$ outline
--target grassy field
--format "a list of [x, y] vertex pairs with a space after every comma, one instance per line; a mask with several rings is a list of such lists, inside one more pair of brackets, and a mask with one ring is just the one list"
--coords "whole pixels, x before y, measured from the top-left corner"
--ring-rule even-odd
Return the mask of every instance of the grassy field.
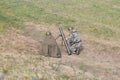
[[[120, 77], [120, 0], [0, 0], [0, 57], [0, 80], [1, 78], [1, 73], [5, 73], [6, 77], [6, 80], [31, 80], [32, 77], [37, 76], [41, 78], [40, 80], [97, 80], [118, 80]], [[45, 57], [38, 54], [41, 52], [40, 40], [41, 42], [43, 38], [43, 33], [47, 31], [47, 30], [51, 30], [54, 36], [57, 36], [59, 33], [57, 26], [62, 25], [67, 36], [68, 33], [66, 29], [70, 26], [76, 27], [82, 39], [84, 48], [80, 55], [73, 55], [69, 56], [67, 55], [63, 46], [60, 46], [61, 38], [58, 42], [58, 45], [61, 47], [62, 57], [61, 59], [51, 58]], [[48, 77], [49, 79], [44, 78]], [[58, 72], [57, 70], [58, 67]]]
[[84, 34], [89, 36], [100, 37], [105, 39], [109, 39], [113, 38], [114, 39], [118, 39], [120, 38], [119, 34], [120, 34], [120, 11], [120, 1], [118, 0], [101, 0], [103, 1], [97, 0], [1, 0], [0, 3], [0, 31], [2, 31], [6, 28], [4, 27], [11, 27], [9, 26], [18, 27], [23, 26], [24, 22], [33, 21], [31, 22], [41, 23], [41, 22], [58, 25], [61, 23], [64, 27], [73, 26], [74, 26], [80, 30], [78, 31], [82, 34], [80, 35]]
[[120, 4], [119, 6], [120, 2], [119, 0], [100, 0], [102, 1], [94, 0], [1, 0], [0, 3], [0, 31], [3, 31], [5, 27], [9, 27], [11, 26], [15, 27], [19, 27], [25, 23], [23, 22], [32, 21], [38, 23], [44, 22], [45, 23], [54, 24], [59, 25], [60, 23], [65, 27], [72, 26], [76, 26], [74, 27], [78, 28], [80, 33], [83, 34], [90, 36], [100, 37], [106, 39], [116, 38], [116, 39], [120, 38], [119, 33], [120, 35], [120, 30], [119, 32], [120, 26]]

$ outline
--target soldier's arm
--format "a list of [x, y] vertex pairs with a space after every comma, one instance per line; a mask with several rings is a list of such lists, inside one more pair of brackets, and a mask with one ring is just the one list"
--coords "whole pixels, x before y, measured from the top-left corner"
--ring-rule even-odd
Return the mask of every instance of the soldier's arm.
[[54, 39], [57, 40], [60, 36], [61, 38], [61, 34], [59, 35]]

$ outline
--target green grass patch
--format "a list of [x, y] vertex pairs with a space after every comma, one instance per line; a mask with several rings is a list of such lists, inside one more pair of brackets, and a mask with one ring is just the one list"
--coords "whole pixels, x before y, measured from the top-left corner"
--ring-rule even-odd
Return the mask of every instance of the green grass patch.
[[[116, 38], [120, 39], [119, 34], [115, 34], [116, 30], [114, 30], [110, 29], [114, 26], [117, 30], [120, 29], [120, 7], [119, 8], [120, 1], [118, 0], [106, 0], [102, 1], [98, 0], [1, 0], [0, 3], [0, 23], [0, 30], [1, 32], [4, 28], [4, 26], [11, 27], [18, 27], [23, 26], [24, 28], [24, 22], [46, 23], [58, 25], [61, 23], [65, 29], [66, 28], [69, 26], [73, 26], [76, 27], [81, 34], [85, 34], [89, 36], [95, 36], [96, 38], [96, 35], [102, 38], [106, 37], [111, 38]], [[96, 23], [102, 24], [100, 26], [98, 25], [93, 25]], [[102, 26], [107, 25], [111, 28], [104, 27]], [[95, 27], [91, 29], [90, 28], [91, 26]], [[117, 33], [120, 33], [120, 31], [117, 31]]]
[[91, 30], [90, 29], [91, 33], [97, 37], [104, 37], [102, 38], [106, 39], [115, 35], [115, 32], [111, 31], [113, 30], [107, 27], [92, 27], [90, 28]]

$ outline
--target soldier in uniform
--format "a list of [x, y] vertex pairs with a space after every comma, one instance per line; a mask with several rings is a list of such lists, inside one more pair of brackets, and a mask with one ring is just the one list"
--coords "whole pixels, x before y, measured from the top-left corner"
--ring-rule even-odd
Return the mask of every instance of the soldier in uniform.
[[69, 37], [67, 38], [67, 42], [70, 48], [72, 54], [73, 53], [74, 53], [78, 55], [78, 53], [79, 55], [82, 48], [82, 41], [79, 36], [77, 31], [72, 27], [69, 27], [68, 29], [69, 33]]
[[61, 52], [59, 47], [58, 46], [56, 41], [52, 35], [51, 32], [47, 31], [49, 32], [46, 32], [46, 35], [42, 43], [42, 55], [47, 56], [45, 57], [49, 57], [60, 58], [61, 56]]

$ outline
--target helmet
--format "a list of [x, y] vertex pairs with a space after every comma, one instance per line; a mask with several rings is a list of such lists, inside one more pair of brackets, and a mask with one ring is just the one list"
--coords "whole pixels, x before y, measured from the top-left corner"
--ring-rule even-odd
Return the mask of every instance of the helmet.
[[46, 36], [49, 36], [53, 34], [49, 31], [47, 31], [46, 34]]
[[68, 30], [73, 30], [73, 27], [69, 27]]

